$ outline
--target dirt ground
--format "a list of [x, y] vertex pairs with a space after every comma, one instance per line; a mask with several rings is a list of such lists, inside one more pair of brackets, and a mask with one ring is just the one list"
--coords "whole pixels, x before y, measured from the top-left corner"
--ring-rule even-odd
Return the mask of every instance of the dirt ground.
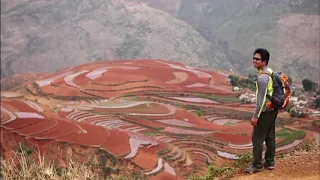
[[287, 157], [277, 159], [275, 169], [271, 171], [266, 169], [264, 171], [250, 175], [251, 174], [240, 174], [232, 178], [232, 180], [270, 180], [268, 179], [277, 180], [320, 180], [320, 152], [316, 152], [311, 154], [304, 152], [298, 152], [294, 155], [290, 155]]

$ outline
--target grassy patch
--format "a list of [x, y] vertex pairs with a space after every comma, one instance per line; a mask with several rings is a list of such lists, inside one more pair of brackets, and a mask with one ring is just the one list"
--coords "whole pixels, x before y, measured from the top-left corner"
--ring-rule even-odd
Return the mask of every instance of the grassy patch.
[[169, 148], [167, 149], [161, 150], [157, 152], [158, 157], [159, 156], [164, 155], [170, 152], [172, 150]]
[[[38, 152], [38, 158], [36, 162], [32, 157], [28, 155], [28, 151], [21, 145], [15, 156], [11, 159], [5, 159], [1, 158], [1, 174], [8, 179], [94, 179], [99, 178], [99, 175], [94, 172], [90, 167], [70, 161], [68, 164], [67, 169], [64, 169], [56, 167], [50, 162], [46, 162], [43, 156]], [[18, 161], [18, 164], [13, 163]]]
[[183, 109], [188, 109], [188, 105], [186, 105], [179, 103], [174, 103], [174, 106], [179, 107]]
[[227, 126], [231, 126], [235, 124], [236, 123], [234, 123], [230, 121], [227, 122], [222, 125]]
[[18, 152], [21, 153], [26, 154], [24, 155], [30, 156], [33, 152], [33, 148], [23, 145], [25, 144], [20, 144], [19, 142]]
[[143, 134], [147, 136], [158, 136], [163, 135], [159, 132], [157, 131], [154, 131], [150, 132], [144, 132]]
[[220, 102], [226, 102], [230, 103], [241, 102], [238, 98], [234, 97], [220, 96], [213, 95], [203, 94], [196, 94], [196, 96], [203, 98], [204, 98]]
[[239, 168], [242, 169], [250, 163], [253, 159], [253, 153], [254, 152], [250, 151], [247, 153], [237, 154], [237, 156], [239, 159], [234, 162], [234, 166]]
[[316, 127], [320, 128], [320, 120], [313, 120], [312, 125]]
[[192, 176], [188, 179], [191, 180], [213, 180], [216, 178], [214, 177], [219, 177], [219, 179], [228, 179], [233, 177], [237, 174], [239, 170], [241, 170], [249, 164], [249, 162], [251, 162], [253, 158], [253, 154], [251, 150], [250, 152], [242, 154], [239, 154], [237, 155], [239, 159], [233, 162], [235, 163], [231, 164], [223, 164], [222, 166], [218, 167], [213, 164], [209, 165], [208, 169], [205, 175], [196, 177]]
[[219, 177], [223, 179], [228, 179], [232, 177], [236, 174], [236, 169], [234, 167], [230, 166], [227, 164], [225, 164], [220, 167], [218, 167], [213, 164], [209, 165], [208, 169], [205, 175], [203, 176], [193, 177], [193, 176], [188, 179], [191, 180], [212, 180], [216, 177]]
[[201, 116], [204, 114], [204, 111], [200, 109], [196, 110], [192, 113], [198, 114], [196, 115]]
[[293, 131], [287, 128], [284, 128], [284, 129], [277, 133], [276, 136], [276, 137], [284, 139], [284, 140], [277, 144], [278, 147], [289, 144], [293, 142], [297, 139], [301, 139], [306, 135], [305, 131], [299, 130]]
[[281, 138], [288, 138], [290, 136], [291, 132], [291, 130], [287, 128], [283, 128], [282, 130], [277, 133], [276, 132], [276, 137]]
[[[239, 154], [237, 155], [239, 159], [235, 160], [232, 164], [223, 164], [222, 166], [218, 167], [213, 164], [210, 165], [205, 175], [196, 177], [194, 176], [189, 177], [188, 180], [214, 180], [215, 178], [220, 179], [228, 179], [233, 177], [244, 170], [253, 159], [253, 153], [254, 152], [250, 151], [247, 153]], [[289, 154], [281, 154], [277, 156], [277, 158], [286, 159], [290, 161], [292, 160], [296, 161], [297, 157], [304, 158], [306, 155], [309, 156], [315, 157], [319, 155], [319, 149], [320, 147], [318, 143], [314, 140], [304, 144], [304, 146], [299, 149], [296, 150]], [[284, 129], [283, 135], [288, 137], [288, 131], [290, 131], [290, 129]], [[295, 136], [300, 133], [301, 132], [296, 132]], [[290, 134], [295, 132], [293, 131], [294, 132], [290, 132]]]
[[[145, 179], [145, 176], [139, 172], [134, 172], [134, 173], [130, 170], [125, 170], [125, 172], [121, 174], [122, 173], [118, 171], [124, 171], [113, 167], [106, 166], [107, 159], [112, 156], [106, 153], [105, 152], [102, 162], [100, 159], [100, 164], [92, 164], [91, 162], [81, 163], [76, 162], [71, 160], [66, 161], [67, 167], [61, 167], [55, 165], [57, 164], [50, 160], [45, 159], [45, 156], [38, 151], [32, 151], [24, 145], [19, 143], [19, 149], [16, 150], [14, 155], [10, 158], [5, 158], [1, 157], [1, 169], [0, 179], [4, 178], [8, 180], [23, 179], [73, 179], [84, 180], [107, 179], [132, 179], [128, 177], [135, 177], [135, 179]], [[31, 152], [32, 153], [37, 156], [31, 156]]]
[[132, 100], [135, 101], [139, 101], [139, 98], [137, 97], [133, 97]]
[[287, 128], [284, 128], [284, 129], [276, 134], [277, 137], [287, 139], [300, 139], [304, 137], [306, 133], [304, 132], [306, 131], [299, 130], [293, 131]]

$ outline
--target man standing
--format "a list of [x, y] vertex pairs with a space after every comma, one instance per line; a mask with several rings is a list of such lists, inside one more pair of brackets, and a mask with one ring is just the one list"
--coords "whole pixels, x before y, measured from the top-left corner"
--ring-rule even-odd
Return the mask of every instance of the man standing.
[[[270, 56], [269, 52], [265, 49], [260, 48], [255, 50], [253, 59], [253, 63], [254, 67], [258, 70], [258, 76], [256, 86], [256, 106], [251, 120], [251, 124], [253, 127], [252, 140], [254, 161], [250, 163], [249, 167], [245, 171], [251, 174], [252, 173], [262, 171], [264, 167], [270, 170], [274, 170], [275, 160], [275, 121], [278, 113], [278, 109], [269, 109], [266, 104], [271, 101], [267, 97], [267, 93], [272, 97], [273, 89], [273, 79], [267, 74], [272, 74], [273, 70], [267, 66], [268, 64]], [[265, 155], [265, 163], [262, 162], [263, 144], [265, 141], [267, 149]]]

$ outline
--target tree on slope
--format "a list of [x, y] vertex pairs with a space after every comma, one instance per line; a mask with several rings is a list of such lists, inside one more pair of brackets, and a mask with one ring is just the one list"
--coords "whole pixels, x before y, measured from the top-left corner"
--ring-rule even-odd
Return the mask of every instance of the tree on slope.
[[305, 91], [312, 91], [313, 87], [313, 83], [314, 84], [311, 80], [307, 79], [303, 79], [302, 82], [303, 87]]

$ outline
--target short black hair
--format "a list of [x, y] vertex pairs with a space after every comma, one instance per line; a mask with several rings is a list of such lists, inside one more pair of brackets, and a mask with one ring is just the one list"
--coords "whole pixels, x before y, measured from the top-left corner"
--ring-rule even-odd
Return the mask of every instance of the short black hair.
[[265, 49], [261, 48], [259, 48], [255, 50], [253, 54], [254, 55], [258, 53], [259, 54], [260, 54], [262, 61], [266, 61], [266, 65], [268, 65], [269, 60], [270, 56], [269, 52]]

